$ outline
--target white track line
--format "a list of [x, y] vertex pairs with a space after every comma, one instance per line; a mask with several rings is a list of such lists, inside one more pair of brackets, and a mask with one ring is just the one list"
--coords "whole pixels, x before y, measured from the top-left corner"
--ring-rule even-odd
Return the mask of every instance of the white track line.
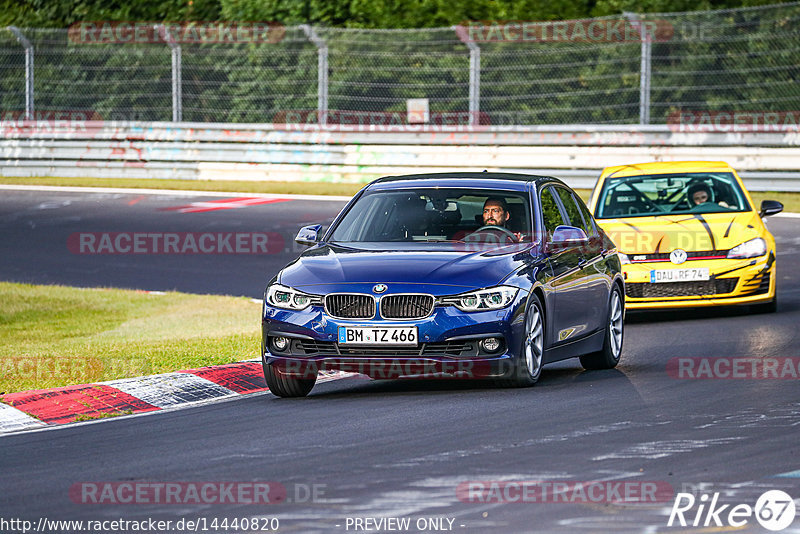
[[13, 432], [23, 430], [27, 430], [46, 427], [47, 425], [41, 421], [7, 404], [0, 403], [0, 433]]
[[55, 192], [98, 193], [129, 194], [139, 194], [195, 197], [193, 196], [214, 197], [248, 197], [274, 199], [282, 199], [342, 202], [348, 201], [353, 197], [347, 196], [319, 195], [275, 194], [236, 192], [194, 191], [184, 190], [152, 189], [123, 188], [89, 187], [57, 186], [22, 185], [16, 185], [0, 184], [0, 190], [38, 191]]

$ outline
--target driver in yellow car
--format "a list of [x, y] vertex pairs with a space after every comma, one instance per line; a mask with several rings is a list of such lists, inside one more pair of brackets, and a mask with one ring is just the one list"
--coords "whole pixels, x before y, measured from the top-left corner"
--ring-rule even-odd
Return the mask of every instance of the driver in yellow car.
[[[511, 217], [505, 200], [499, 197], [488, 197], [484, 204], [483, 211], [483, 222], [485, 226], [496, 226], [505, 227], [507, 222]], [[519, 242], [522, 238], [522, 234], [518, 232], [512, 232]]]
[[[711, 189], [707, 184], [700, 182], [690, 186], [687, 193], [692, 207], [701, 205], [707, 202], [711, 202]], [[727, 203], [721, 200], [718, 204], [723, 207], [730, 207]]]

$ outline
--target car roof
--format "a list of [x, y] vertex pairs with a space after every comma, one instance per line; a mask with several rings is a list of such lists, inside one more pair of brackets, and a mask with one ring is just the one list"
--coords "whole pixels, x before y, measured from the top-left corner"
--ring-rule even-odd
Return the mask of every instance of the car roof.
[[603, 169], [602, 176], [607, 177], [612, 174], [616, 177], [635, 176], [645, 174], [663, 174], [693, 172], [723, 171], [732, 172], [732, 167], [724, 161], [663, 161], [661, 162], [651, 162], [622, 165], [607, 167]]
[[415, 174], [383, 177], [373, 181], [367, 186], [369, 190], [385, 190], [415, 187], [446, 187], [503, 189], [518, 191], [524, 191], [527, 184], [532, 183], [552, 182], [566, 185], [559, 179], [547, 176], [511, 173], [485, 172], [460, 172]]

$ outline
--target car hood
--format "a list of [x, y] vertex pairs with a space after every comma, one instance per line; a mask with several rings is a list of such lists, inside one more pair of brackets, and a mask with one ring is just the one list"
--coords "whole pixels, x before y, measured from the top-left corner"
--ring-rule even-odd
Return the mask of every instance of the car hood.
[[620, 251], [629, 254], [667, 253], [679, 248], [688, 251], [701, 251], [728, 250], [748, 240], [763, 235], [766, 230], [758, 214], [752, 211], [742, 212], [667, 215], [648, 217], [635, 217], [611, 219], [599, 219], [598, 223], [615, 243]]
[[497, 285], [523, 265], [526, 259], [530, 259], [531, 244], [521, 244], [475, 251], [459, 250], [459, 243], [425, 244], [401, 244], [391, 250], [386, 250], [386, 244], [366, 243], [356, 247], [327, 244], [315, 247], [305, 252], [294, 262], [282, 270], [279, 276], [279, 283], [313, 293], [348, 290], [358, 291], [371, 290], [372, 285], [380, 283], [388, 285], [388, 294], [419, 289], [423, 284], [427, 293], [441, 295]]

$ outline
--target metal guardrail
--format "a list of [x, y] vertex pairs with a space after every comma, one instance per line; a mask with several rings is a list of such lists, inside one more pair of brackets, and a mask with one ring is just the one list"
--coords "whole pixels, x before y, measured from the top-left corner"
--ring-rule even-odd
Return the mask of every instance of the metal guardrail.
[[508, 128], [458, 127], [447, 129], [429, 126], [409, 131], [364, 131], [358, 127], [299, 128], [268, 124], [231, 125], [195, 123], [148, 123], [118, 124], [89, 122], [70, 126], [19, 122], [14, 125], [5, 124], [0, 139], [0, 173], [4, 176], [42, 176], [134, 178], [171, 178], [209, 180], [255, 180], [364, 183], [379, 176], [422, 172], [440, 172], [485, 169], [492, 171], [535, 173], [556, 175], [575, 187], [592, 187], [602, 166], [658, 160], [724, 160], [738, 169], [751, 190], [800, 191], [800, 133], [792, 131], [778, 132], [676, 132], [662, 126], [539, 126]]
[[326, 126], [268, 123], [192, 123], [105, 121], [81, 121], [68, 117], [63, 120], [20, 121], [0, 120], [0, 139], [6, 139], [150, 141], [293, 143], [404, 145], [522, 145], [639, 146], [654, 145], [677, 146], [723, 146], [800, 147], [800, 127], [751, 132], [746, 125], [731, 125], [728, 129], [716, 131], [685, 131], [664, 125], [590, 125], [488, 126], [452, 125], [446, 126], [424, 125], [345, 125], [331, 124]]

